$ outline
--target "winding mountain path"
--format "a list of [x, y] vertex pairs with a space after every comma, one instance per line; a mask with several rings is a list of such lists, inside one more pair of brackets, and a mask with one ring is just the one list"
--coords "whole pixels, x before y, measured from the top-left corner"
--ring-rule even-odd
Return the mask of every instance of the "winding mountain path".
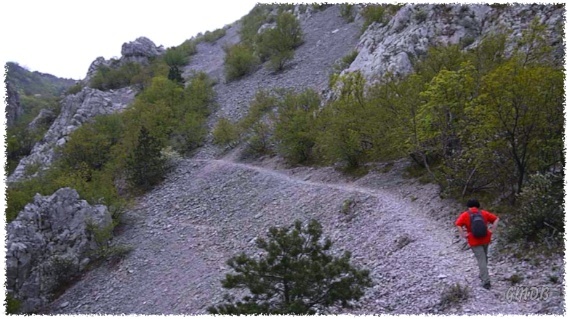
[[[528, 314], [551, 309], [562, 312], [560, 293], [548, 301], [508, 302], [505, 296], [512, 284], [504, 279], [514, 273], [524, 273], [527, 283], [539, 284], [548, 283], [549, 274], [559, 274], [563, 271], [562, 260], [549, 261], [549, 265], [524, 265], [500, 255], [491, 246], [490, 267], [493, 288], [489, 291], [479, 287], [475, 259], [456, 233], [453, 223], [462, 206], [440, 199], [438, 187], [402, 178], [405, 162], [396, 162], [392, 167], [380, 164], [359, 180], [346, 178], [331, 168], [285, 168], [274, 159], [250, 163], [239, 163], [234, 152], [220, 158], [221, 151], [207, 142], [193, 158], [180, 160], [164, 182], [152, 191], [137, 199], [135, 207], [125, 213], [125, 224], [114, 240], [115, 244], [130, 245], [135, 249], [117, 265], [104, 265], [89, 272], [48, 307], [45, 314], [204, 314], [208, 306], [221, 302], [224, 294], [220, 281], [229, 270], [224, 262], [239, 252], [256, 254], [255, 237], [264, 236], [269, 227], [291, 225], [296, 218], [305, 221], [315, 217], [323, 226], [325, 236], [332, 238], [334, 253], [351, 250], [354, 264], [370, 269], [374, 284], [351, 313], [362, 314], [474, 313]], [[347, 24], [341, 16], [337, 5], [302, 18], [305, 43], [296, 50], [295, 57], [285, 72], [275, 74], [264, 68], [239, 80], [227, 83], [223, 79], [223, 46], [238, 42], [238, 25], [230, 26], [225, 37], [214, 43], [200, 43], [185, 72], [186, 77], [196, 71], [203, 71], [216, 80], [217, 110], [208, 123], [210, 129], [222, 115], [234, 121], [244, 116], [256, 92], [280, 87], [301, 90], [309, 88], [321, 93], [327, 89], [329, 75], [335, 62], [358, 47], [361, 24], [357, 22]], [[456, 282], [469, 288], [470, 297], [465, 301], [442, 310], [438, 305], [443, 290]], [[347, 313], [347, 309], [333, 309], [333, 313]]]
[[[202, 160], [184, 159], [163, 184], [139, 199], [137, 208], [127, 212], [124, 232], [116, 237], [117, 243], [131, 245], [135, 250], [117, 265], [105, 265], [90, 272], [52, 304], [46, 312], [53, 314], [65, 313], [146, 314], [205, 314], [207, 307], [221, 301], [224, 293], [220, 281], [229, 270], [225, 264], [227, 259], [239, 252], [256, 253], [254, 239], [265, 234], [269, 226], [290, 225], [296, 219], [307, 220], [314, 217], [323, 224], [325, 235], [333, 239], [335, 252], [351, 250], [354, 264], [370, 269], [375, 284], [351, 313], [359, 314], [435, 312], [443, 290], [454, 282], [469, 287], [469, 300], [441, 311], [448, 313], [532, 313], [540, 309], [540, 305], [532, 302], [520, 303], [509, 302], [504, 297], [511, 284], [501, 280], [501, 272], [508, 268], [507, 263], [492, 256], [490, 260], [494, 289], [488, 291], [479, 287], [476, 265], [470, 250], [465, 250], [455, 234], [451, 216], [443, 212], [446, 203], [440, 202], [435, 186], [419, 185], [397, 177], [397, 168], [387, 173], [373, 172], [362, 179], [352, 182], [338, 177], [331, 168], [276, 169], [224, 160]], [[342, 213], [346, 201], [354, 203], [348, 213]]]

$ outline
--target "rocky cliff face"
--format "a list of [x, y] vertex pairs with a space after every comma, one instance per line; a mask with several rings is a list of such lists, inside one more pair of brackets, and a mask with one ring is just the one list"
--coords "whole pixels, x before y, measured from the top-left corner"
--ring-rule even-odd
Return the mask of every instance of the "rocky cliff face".
[[153, 41], [145, 37], [140, 37], [133, 41], [124, 43], [121, 49], [121, 59], [113, 59], [107, 60], [102, 57], [98, 57], [93, 61], [88, 69], [86, 77], [83, 81], [86, 83], [94, 76], [99, 67], [104, 66], [113, 68], [114, 67], [119, 67], [125, 63], [132, 62], [143, 64], [148, 64], [150, 58], [163, 54], [166, 50], [161, 46], [156, 46]]
[[473, 5], [405, 5], [383, 24], [377, 23], [372, 24], [361, 37], [360, 42], [357, 47], [358, 55], [347, 71], [353, 71], [360, 70], [368, 80], [375, 80], [387, 73], [406, 74], [412, 72], [412, 60], [425, 54], [430, 45], [447, 44], [460, 44], [465, 48], [477, 45], [485, 36], [490, 35], [504, 28], [512, 31], [511, 40], [519, 39], [523, 31], [528, 28], [533, 19], [539, 19], [540, 23], [546, 25], [548, 33], [551, 37], [550, 41], [559, 55], [563, 55], [562, 33], [557, 30], [564, 25], [564, 7], [549, 5], [525, 5], [507, 6]]
[[20, 100], [18, 92], [15, 89], [7, 80], [6, 83], [7, 96], [6, 105], [6, 112], [7, 126], [10, 128], [23, 113], [23, 109], [20, 103]]
[[37, 165], [40, 170], [49, 167], [53, 161], [55, 156], [54, 147], [64, 145], [70, 134], [84, 123], [98, 115], [109, 114], [123, 110], [133, 101], [136, 91], [129, 87], [113, 91], [104, 92], [86, 87], [80, 92], [74, 95], [67, 96], [62, 102], [61, 112], [52, 125], [42, 140], [34, 146], [30, 155], [21, 160], [18, 166], [14, 172], [8, 179], [9, 182], [17, 181], [29, 174], [33, 174], [36, 172], [26, 172], [28, 167]]
[[96, 227], [103, 228], [109, 226], [111, 222], [111, 216], [106, 207], [102, 205], [91, 206], [85, 201], [80, 199], [76, 191], [68, 188], [62, 188], [50, 196], [36, 195], [33, 202], [27, 205], [14, 221], [8, 224], [7, 229], [6, 256], [7, 278], [7, 292], [22, 301], [22, 308], [24, 312], [34, 311], [49, 301], [51, 295], [61, 282], [61, 278], [69, 278], [83, 269], [89, 261], [89, 253], [96, 249], [97, 245], [87, 226], [89, 222]]

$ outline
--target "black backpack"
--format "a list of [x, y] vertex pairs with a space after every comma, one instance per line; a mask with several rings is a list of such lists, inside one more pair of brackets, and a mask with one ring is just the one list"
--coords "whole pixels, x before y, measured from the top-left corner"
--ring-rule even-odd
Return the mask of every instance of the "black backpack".
[[488, 229], [487, 228], [486, 222], [482, 215], [480, 211], [478, 209], [478, 211], [474, 213], [475, 212], [468, 211], [470, 215], [471, 227], [471, 231], [474, 237], [479, 238], [486, 237]]

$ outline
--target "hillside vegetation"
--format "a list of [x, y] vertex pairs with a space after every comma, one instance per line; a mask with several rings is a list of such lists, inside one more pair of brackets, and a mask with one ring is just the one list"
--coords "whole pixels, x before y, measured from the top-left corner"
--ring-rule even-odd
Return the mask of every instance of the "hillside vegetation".
[[[7, 221], [12, 221], [36, 193], [49, 194], [64, 186], [72, 187], [91, 204], [104, 204], [110, 207], [117, 225], [135, 198], [147, 200], [149, 204], [139, 209], [159, 219], [156, 224], [170, 232], [169, 214], [181, 219], [186, 217], [178, 208], [179, 203], [195, 214], [191, 218], [212, 224], [203, 233], [212, 232], [212, 238], [232, 236], [213, 226], [219, 218], [224, 227], [246, 226], [250, 218], [232, 218], [242, 210], [216, 207], [217, 202], [193, 202], [182, 188], [180, 198], [169, 198], [173, 184], [161, 185], [164, 179], [180, 180], [200, 198], [226, 198], [225, 187], [237, 190], [230, 203], [252, 210], [242, 186], [231, 184], [246, 175], [263, 180], [247, 189], [250, 193], [256, 192], [255, 185], [264, 185], [263, 193], [271, 191], [270, 181], [278, 180], [280, 185], [326, 188], [345, 194], [356, 192], [371, 211], [381, 214], [374, 206], [399, 197], [381, 190], [323, 183], [313, 183], [245, 165], [191, 157], [211, 141], [225, 154], [234, 151], [241, 160], [262, 161], [273, 158], [299, 170], [326, 169], [347, 179], [364, 177], [380, 165], [388, 172], [395, 163], [410, 163], [405, 169], [407, 177], [439, 185], [440, 197], [462, 202], [471, 197], [477, 197], [509, 224], [505, 241], [556, 253], [562, 250], [565, 227], [563, 206], [564, 154], [564, 69], [547, 42], [546, 28], [535, 19], [516, 43], [509, 42], [509, 30], [487, 35], [477, 46], [453, 45], [432, 46], [425, 55], [413, 60], [413, 72], [407, 75], [385, 74], [375, 82], [368, 82], [362, 73], [345, 71], [358, 54], [354, 51], [322, 68], [330, 71], [329, 86], [324, 92], [306, 86], [303, 90], [285, 87], [248, 86], [239, 93], [254, 95], [246, 115], [233, 117], [217, 113], [217, 89], [235, 88], [264, 68], [271, 76], [280, 77], [293, 69], [296, 51], [303, 47], [306, 35], [296, 14], [309, 6], [275, 5], [258, 5], [240, 21], [239, 43], [223, 47], [224, 84], [195, 69], [187, 79], [182, 77], [183, 71], [197, 53], [199, 44], [212, 45], [226, 35], [226, 28], [200, 35], [172, 48], [146, 65], [131, 63], [101, 67], [88, 85], [101, 91], [136, 85], [141, 90], [135, 100], [123, 113], [97, 117], [71, 134], [67, 142], [57, 150], [58, 160], [51, 168], [36, 177], [10, 184], [7, 193]], [[18, 160], [40, 135], [29, 138], [21, 127], [9, 136], [9, 159]], [[361, 12], [366, 27], [384, 21], [397, 12], [399, 6], [369, 6]], [[349, 224], [356, 201], [328, 196], [327, 209], [342, 202], [341, 214]], [[353, 7], [343, 5], [340, 17], [353, 24]], [[157, 186], [161, 204], [177, 208], [151, 208], [157, 195], [151, 191]], [[216, 179], [218, 167], [236, 179]], [[398, 251], [414, 241], [404, 233], [404, 244], [396, 243]], [[400, 222], [413, 217], [411, 211], [403, 211]], [[256, 204], [274, 203], [271, 194]], [[312, 5], [312, 11], [325, 10], [329, 5]], [[239, 229], [249, 241], [254, 242], [247, 230]], [[177, 231], [185, 231], [185, 225], [176, 223]], [[449, 239], [452, 235], [439, 233], [436, 237]], [[397, 215], [398, 209], [391, 207], [385, 210]], [[213, 181], [224, 183], [215, 187], [207, 184]], [[296, 202], [286, 195], [280, 200]], [[143, 254], [155, 254], [154, 247]], [[306, 214], [299, 208], [293, 214]], [[169, 236], [178, 240], [179, 232]], [[441, 241], [437, 249], [446, 250]]]
[[[52, 121], [56, 118], [60, 108], [59, 100], [76, 82], [75, 80], [58, 78], [52, 75], [38, 72], [31, 72], [14, 62], [8, 62], [6, 65], [6, 81], [15, 89], [19, 96], [19, 101], [22, 112], [13, 125], [7, 128], [7, 157], [6, 170], [9, 175], [18, 164], [19, 160], [29, 154], [34, 144], [40, 140], [48, 129]], [[32, 130], [28, 129], [28, 124], [34, 120], [41, 110], [45, 110], [50, 112], [51, 116], [46, 119]]]
[[[512, 239], [536, 240], [561, 243], [564, 230], [562, 204], [563, 171], [563, 70], [545, 42], [545, 29], [535, 21], [523, 35], [512, 54], [506, 55], [507, 34], [489, 35], [478, 47], [467, 51], [461, 50], [459, 45], [432, 47], [425, 58], [416, 62], [414, 73], [401, 78], [388, 74], [378, 83], [368, 84], [359, 72], [331, 75], [331, 89], [337, 94], [335, 99], [326, 102], [313, 90], [298, 93], [285, 90], [260, 91], [253, 102], [248, 115], [231, 126], [229, 119], [221, 119], [214, 131], [215, 141], [223, 146], [233, 146], [241, 141], [247, 144], [247, 153], [254, 156], [276, 155], [285, 159], [292, 165], [335, 165], [349, 173], [364, 174], [367, 163], [410, 157], [416, 165], [409, 170], [425, 181], [436, 182], [442, 187], [442, 195], [460, 199], [471, 196], [482, 197], [500, 212], [511, 211], [514, 205], [522, 213], [513, 217]], [[541, 210], [533, 208], [527, 202], [544, 197]], [[535, 181], [544, 179], [550, 181], [540, 190], [534, 185]]]

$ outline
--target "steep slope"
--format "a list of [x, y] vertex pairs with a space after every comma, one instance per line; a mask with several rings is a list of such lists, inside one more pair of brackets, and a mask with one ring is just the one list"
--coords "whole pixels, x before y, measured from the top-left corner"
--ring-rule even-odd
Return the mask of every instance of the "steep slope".
[[[492, 247], [490, 260], [494, 289], [488, 291], [478, 287], [477, 270], [472, 254], [458, 237], [451, 223], [462, 207], [439, 198], [437, 186], [423, 185], [401, 178], [404, 162], [397, 162], [391, 170], [380, 165], [370, 174], [359, 180], [348, 180], [330, 168], [306, 168], [282, 169], [278, 162], [270, 161], [253, 164], [236, 163], [232, 153], [222, 159], [215, 159], [222, 152], [208, 144], [193, 158], [181, 160], [162, 185], [138, 199], [136, 207], [126, 213], [127, 223], [115, 242], [134, 246], [134, 251], [117, 265], [105, 265], [90, 272], [44, 311], [51, 314], [105, 313], [110, 314], [190, 314], [205, 313], [207, 307], [221, 301], [224, 292], [219, 283], [228, 269], [224, 262], [239, 251], [254, 252], [254, 238], [264, 235], [268, 227], [289, 225], [296, 219], [316, 218], [323, 224], [325, 233], [333, 239], [336, 251], [351, 250], [355, 263], [371, 270], [375, 286], [369, 290], [354, 313], [421, 313], [441, 311], [447, 313], [508, 313], [563, 312], [562, 284], [550, 284], [549, 275], [563, 279], [562, 260], [549, 260], [547, 265], [527, 265], [509, 260]], [[243, 116], [256, 91], [261, 88], [283, 87], [325, 89], [332, 64], [355, 47], [360, 26], [356, 23], [346, 24], [339, 14], [338, 7], [332, 7], [301, 22], [305, 31], [305, 44], [298, 48], [292, 66], [280, 75], [261, 69], [239, 81], [223, 83], [223, 44], [238, 42], [237, 26], [232, 26], [224, 37], [214, 44], [202, 43], [185, 72], [202, 71], [217, 79], [216, 91], [219, 108], [210, 125], [220, 116], [236, 119]], [[552, 293], [547, 301], [510, 302], [506, 295], [512, 285], [506, 278], [516, 272], [525, 274], [527, 285], [549, 285]], [[455, 283], [469, 286], [471, 296], [466, 302], [441, 310], [438, 304], [443, 288]], [[354, 203], [348, 212], [342, 213], [346, 203]]]
[[[442, 289], [456, 282], [468, 286], [471, 296], [466, 302], [443, 311], [447, 313], [533, 313], [538, 311], [561, 312], [561, 285], [551, 289], [550, 304], [543, 302], [509, 302], [506, 296], [511, 283], [503, 279], [513, 271], [511, 262], [503, 258], [491, 247], [491, 274], [494, 286], [491, 292], [479, 287], [476, 264], [470, 251], [464, 249], [452, 226], [453, 214], [460, 208], [439, 199], [436, 186], [417, 184], [397, 177], [401, 172], [402, 163], [397, 163], [392, 172], [384, 173], [376, 172], [359, 181], [350, 181], [340, 178], [332, 169], [309, 169], [278, 170], [221, 160], [200, 160], [188, 159], [182, 161], [164, 184], [140, 199], [136, 208], [128, 213], [129, 225], [118, 239], [120, 243], [132, 245], [137, 248], [116, 267], [104, 267], [94, 270], [50, 306], [48, 313], [169, 314], [204, 313], [208, 306], [222, 301], [223, 291], [219, 282], [228, 270], [225, 261], [239, 251], [254, 252], [254, 238], [264, 235], [269, 226], [291, 224], [293, 220], [315, 218], [323, 224], [325, 233], [335, 242], [334, 251], [351, 250], [356, 264], [370, 269], [375, 286], [369, 290], [354, 313], [424, 313], [437, 311]], [[547, 274], [534, 271], [532, 278], [535, 285], [544, 285], [548, 281]], [[346, 200], [355, 202], [353, 210], [347, 214], [340, 212]], [[561, 260], [550, 265], [561, 266]]]
[[[236, 121], [245, 115], [254, 96], [260, 89], [286, 88], [300, 91], [311, 88], [318, 92], [322, 92], [328, 88], [328, 81], [334, 63], [352, 51], [358, 42], [361, 24], [357, 22], [347, 24], [340, 14], [338, 6], [334, 6], [322, 11], [317, 11], [310, 14], [302, 15], [300, 19], [304, 34], [304, 43], [295, 52], [295, 56], [284, 72], [276, 74], [264, 67], [260, 67], [256, 72], [241, 79], [226, 83], [223, 70], [224, 56], [223, 46], [237, 43], [239, 39], [239, 23], [235, 24], [228, 29], [225, 36], [214, 43], [199, 43], [198, 48], [198, 53], [192, 57], [190, 63], [185, 70], [186, 77], [194, 71], [201, 71], [205, 72], [218, 82], [215, 87], [217, 98], [218, 110], [209, 122], [211, 128], [221, 116]], [[197, 157], [211, 157], [216, 151], [209, 145], [201, 150]]]

